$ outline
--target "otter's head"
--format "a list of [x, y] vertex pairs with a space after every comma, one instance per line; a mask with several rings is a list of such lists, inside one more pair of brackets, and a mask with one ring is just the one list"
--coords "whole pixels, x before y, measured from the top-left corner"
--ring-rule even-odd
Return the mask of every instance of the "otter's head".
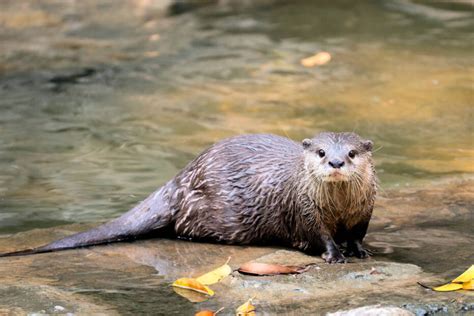
[[372, 141], [364, 139], [354, 133], [341, 133], [323, 132], [310, 139], [306, 139], [302, 141], [304, 152], [305, 168], [313, 178], [319, 181], [326, 182], [341, 182], [367, 180], [372, 180], [373, 176], [372, 157], [371, 153], [373, 145]]

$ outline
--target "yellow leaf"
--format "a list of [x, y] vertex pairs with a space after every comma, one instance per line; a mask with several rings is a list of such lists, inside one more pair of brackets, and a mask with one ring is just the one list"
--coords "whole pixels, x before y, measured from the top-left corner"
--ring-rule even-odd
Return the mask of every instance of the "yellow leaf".
[[208, 300], [210, 296], [207, 295], [200, 292], [197, 292], [193, 290], [177, 287], [173, 287], [174, 292], [179, 295], [185, 298], [189, 301], [193, 303], [200, 303]]
[[462, 285], [462, 288], [465, 290], [474, 290], [474, 280], [472, 280], [468, 282], [464, 282]]
[[471, 267], [455, 279], [451, 282], [457, 283], [461, 283], [468, 282], [474, 279], [474, 265], [471, 266]]
[[300, 61], [301, 65], [305, 67], [313, 67], [326, 64], [327, 63], [331, 60], [331, 55], [327, 52], [320, 52], [312, 56], [305, 58]]
[[210, 285], [218, 282], [224, 278], [232, 273], [232, 269], [231, 268], [228, 264], [230, 258], [229, 258], [226, 263], [218, 268], [196, 278], [197, 281], [204, 285]]
[[239, 316], [255, 316], [255, 306], [252, 305], [252, 299], [249, 299], [248, 301], [240, 306], [236, 309], [236, 315]]
[[180, 278], [173, 283], [172, 286], [191, 290], [204, 294], [211, 296], [215, 295], [214, 294], [214, 291], [213, 291], [209, 288], [201, 283], [195, 279], [189, 278]]
[[463, 288], [463, 285], [461, 284], [450, 283], [448, 284], [447, 284], [433, 288], [434, 291], [438, 291], [442, 292], [453, 291], [459, 290]]

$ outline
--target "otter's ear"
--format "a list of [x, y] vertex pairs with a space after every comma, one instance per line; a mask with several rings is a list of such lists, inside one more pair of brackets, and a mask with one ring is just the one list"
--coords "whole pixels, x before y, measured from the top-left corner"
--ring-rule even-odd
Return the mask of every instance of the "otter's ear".
[[366, 151], [372, 151], [373, 147], [373, 142], [370, 140], [367, 140], [363, 141], [363, 146]]
[[305, 138], [301, 143], [303, 144], [303, 148], [306, 149], [308, 149], [313, 143], [314, 142], [310, 139], [309, 138]]

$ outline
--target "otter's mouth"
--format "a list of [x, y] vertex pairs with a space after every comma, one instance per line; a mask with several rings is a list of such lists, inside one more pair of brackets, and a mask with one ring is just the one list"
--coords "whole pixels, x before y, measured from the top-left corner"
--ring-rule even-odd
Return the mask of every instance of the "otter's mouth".
[[337, 182], [348, 181], [348, 176], [343, 173], [339, 171], [333, 171], [324, 177], [324, 181], [329, 182]]

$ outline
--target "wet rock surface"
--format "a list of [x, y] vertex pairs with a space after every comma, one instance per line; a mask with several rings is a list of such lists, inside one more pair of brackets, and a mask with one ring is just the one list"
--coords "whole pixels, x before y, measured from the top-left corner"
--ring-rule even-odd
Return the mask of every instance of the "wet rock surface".
[[379, 305], [375, 305], [371, 306], [366, 306], [358, 308], [352, 310], [340, 311], [333, 313], [329, 313], [328, 316], [355, 316], [359, 315], [372, 316], [410, 316], [414, 315], [414, 314], [406, 310], [399, 308], [390, 306], [388, 307], [383, 307]]
[[[379, 311], [381, 315], [430, 315], [443, 314], [452, 315], [474, 313], [474, 297], [471, 292], [437, 293], [419, 286], [417, 282], [433, 285], [441, 284], [453, 278], [473, 262], [472, 257], [473, 232], [455, 225], [444, 228], [428, 228], [431, 221], [443, 220], [449, 223], [472, 218], [472, 181], [466, 180], [445, 183], [433, 189], [415, 189], [407, 191], [386, 192], [386, 197], [379, 202], [367, 241], [370, 248], [375, 251], [374, 256], [367, 260], [350, 259], [348, 264], [328, 265], [322, 259], [293, 250], [274, 247], [241, 247], [163, 239], [147, 240], [23, 257], [0, 258], [0, 312], [15, 315], [30, 313], [63, 314], [128, 314], [160, 312], [173, 315], [191, 315], [197, 310], [225, 308], [223, 315], [232, 314], [237, 306], [253, 296], [259, 314], [322, 314], [334, 312], [338, 315], [356, 315], [357, 308], [364, 306], [366, 313]], [[230, 255], [232, 268], [236, 269], [243, 263], [250, 261], [295, 265], [312, 265], [308, 271], [298, 275], [256, 276], [242, 275], [236, 271], [219, 283], [211, 286], [217, 295], [201, 303], [192, 303], [175, 293], [170, 285], [176, 278], [197, 276], [223, 264]], [[50, 229], [39, 229], [0, 237], [0, 252], [40, 245], [57, 238], [92, 227], [89, 225], [71, 225]], [[430, 214], [433, 208], [444, 211]]]

